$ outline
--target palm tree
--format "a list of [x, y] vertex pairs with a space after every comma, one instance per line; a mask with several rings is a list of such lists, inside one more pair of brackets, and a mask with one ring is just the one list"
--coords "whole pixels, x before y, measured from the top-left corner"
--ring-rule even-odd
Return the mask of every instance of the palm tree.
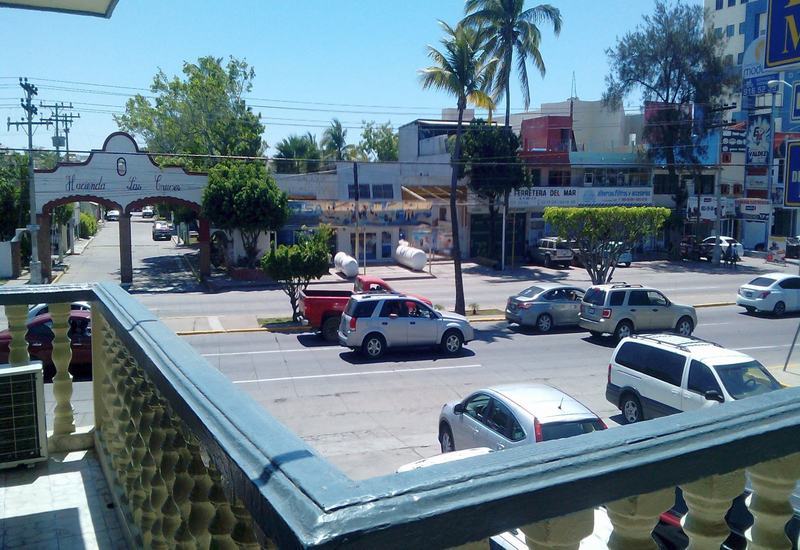
[[544, 77], [546, 69], [539, 47], [541, 40], [541, 31], [537, 25], [546, 22], [551, 22], [556, 36], [560, 33], [562, 21], [559, 9], [548, 4], [542, 4], [526, 10], [524, 6], [525, 0], [466, 0], [465, 7], [466, 14], [463, 23], [484, 29], [487, 34], [486, 51], [499, 59], [495, 77], [494, 88], [496, 94], [505, 93], [505, 126], [510, 128], [510, 77], [515, 54], [517, 72], [519, 76], [525, 109], [530, 107], [530, 93], [527, 69], [528, 58]]
[[328, 158], [332, 157], [335, 160], [340, 161], [346, 159], [348, 148], [346, 141], [347, 130], [343, 128], [341, 122], [336, 118], [331, 120], [331, 125], [324, 131], [321, 143], [323, 150]]
[[452, 253], [454, 263], [456, 295], [456, 312], [463, 315], [465, 311], [465, 305], [461, 265], [458, 215], [456, 203], [458, 171], [457, 167], [461, 152], [461, 139], [463, 128], [463, 113], [468, 103], [481, 107], [490, 107], [493, 103], [486, 90], [491, 81], [492, 70], [497, 59], [487, 59], [483, 47], [483, 39], [480, 29], [459, 25], [454, 29], [440, 20], [440, 23], [446, 35], [441, 41], [443, 47], [441, 51], [428, 45], [428, 55], [435, 64], [419, 71], [421, 82], [424, 89], [434, 88], [446, 92], [457, 97], [458, 118], [454, 150], [452, 156], [450, 200], [450, 208], [453, 240]]
[[291, 135], [279, 142], [276, 146], [277, 153], [274, 155], [276, 168], [277, 173], [292, 173], [313, 172], [319, 169], [321, 154], [315, 138], [310, 132], [303, 136]]

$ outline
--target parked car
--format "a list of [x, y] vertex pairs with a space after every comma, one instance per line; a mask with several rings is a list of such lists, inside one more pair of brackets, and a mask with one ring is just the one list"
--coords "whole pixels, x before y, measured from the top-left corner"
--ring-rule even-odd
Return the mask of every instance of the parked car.
[[[300, 293], [299, 310], [302, 320], [313, 329], [318, 331], [325, 340], [332, 342], [338, 341], [337, 333], [340, 323], [342, 314], [351, 296], [356, 293], [397, 293], [387, 282], [377, 277], [358, 275], [352, 291], [348, 290], [307, 289]], [[419, 300], [431, 307], [433, 303], [427, 298], [414, 294], [405, 295]]]
[[800, 311], [800, 277], [782, 272], [774, 272], [757, 277], [739, 288], [736, 303], [744, 308], [749, 312], [769, 312], [777, 316], [782, 315], [788, 311]]
[[516, 295], [508, 297], [505, 313], [506, 320], [510, 323], [516, 323], [522, 326], [534, 326], [541, 332], [549, 332], [554, 326], [572, 326], [577, 325], [581, 301], [586, 290], [577, 287], [555, 283], [540, 283], [524, 290]]
[[446, 355], [454, 355], [460, 352], [462, 345], [474, 340], [474, 332], [468, 320], [463, 316], [448, 312], [437, 312], [421, 301], [410, 296], [398, 294], [352, 294], [341, 318], [338, 334], [340, 345], [359, 351], [371, 359], [379, 359], [388, 348], [419, 346], [438, 346]]
[[145, 206], [142, 210], [142, 218], [153, 218], [155, 215], [155, 211], [153, 207], [151, 206]]
[[[729, 247], [733, 247], [733, 252], [740, 259], [744, 257], [744, 246], [732, 237], [724, 236], [720, 236], [720, 241], [721, 257], [724, 258]], [[713, 257], [713, 252], [716, 241], [716, 236], [709, 236], [702, 240], [701, 254], [710, 261]]]
[[638, 331], [655, 331], [672, 330], [684, 336], [690, 336], [697, 324], [697, 317], [693, 306], [672, 303], [663, 293], [653, 288], [623, 283], [596, 285], [587, 290], [580, 307], [579, 326], [587, 330], [594, 336], [611, 333], [616, 339], [622, 339]]
[[152, 229], [152, 240], [156, 241], [161, 240], [170, 240], [172, 237], [172, 229], [171, 225], [167, 222], [163, 221], [154, 221]]
[[[92, 363], [91, 346], [91, 315], [89, 311], [81, 310], [71, 310], [68, 322], [70, 327], [68, 333], [70, 337], [72, 353], [71, 365], [88, 365]], [[50, 313], [46, 313], [36, 317], [27, 324], [27, 330], [26, 339], [28, 343], [28, 352], [32, 360], [39, 360], [46, 366], [52, 365], [52, 343], [54, 336], [52, 329], [53, 323]], [[0, 364], [8, 363], [11, 332], [7, 329], [0, 332]]]
[[565, 438], [606, 429], [606, 425], [598, 416], [574, 398], [551, 386], [542, 384], [524, 383], [504, 385], [476, 391], [460, 401], [445, 404], [442, 408], [439, 420], [439, 442], [443, 453], [476, 447], [487, 447], [495, 450], [533, 444], [538, 442]]
[[106, 212], [105, 219], [108, 221], [118, 221], [120, 216], [120, 211], [115, 209], [116, 210], [109, 210]]
[[800, 258], [800, 236], [795, 236], [793, 237], [787, 237], [786, 242], [786, 258], [796, 259]]
[[[49, 312], [49, 305], [46, 303], [40, 303], [30, 307], [27, 315], [26, 322], [31, 322], [34, 318]], [[84, 301], [78, 301], [70, 303], [70, 309], [73, 310], [91, 311], [91, 303]]]
[[[618, 254], [616, 266], [621, 266], [628, 267], [632, 264], [633, 258], [632, 252], [629, 248], [625, 248]], [[578, 267], [584, 267], [583, 262], [580, 257], [579, 248], [576, 242], [572, 241], [569, 246], [573, 252], [573, 256], [572, 265]], [[609, 255], [609, 247], [605, 247], [604, 256]]]
[[626, 337], [617, 345], [609, 364], [606, 399], [620, 409], [626, 422], [633, 423], [650, 418], [699, 409], [780, 389], [781, 385], [760, 363], [749, 356], [700, 339], [668, 334]]
[[568, 243], [565, 241], [556, 237], [541, 238], [536, 245], [529, 250], [529, 259], [534, 262], [539, 263], [547, 267], [551, 267], [555, 265], [560, 265], [564, 267], [569, 267], [573, 259], [573, 252]]

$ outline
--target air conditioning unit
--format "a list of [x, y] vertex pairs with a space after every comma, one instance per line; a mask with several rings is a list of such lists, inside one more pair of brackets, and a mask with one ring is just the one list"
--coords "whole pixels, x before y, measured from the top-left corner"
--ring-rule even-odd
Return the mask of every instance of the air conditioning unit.
[[7, 365], [0, 365], [0, 469], [13, 467], [23, 464], [30, 464], [47, 459], [47, 450], [42, 365], [37, 362], [26, 365], [14, 367]]

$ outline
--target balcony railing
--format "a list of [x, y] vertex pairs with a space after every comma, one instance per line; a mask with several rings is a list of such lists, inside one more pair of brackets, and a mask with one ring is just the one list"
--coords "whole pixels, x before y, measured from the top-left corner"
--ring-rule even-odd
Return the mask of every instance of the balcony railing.
[[613, 527], [609, 548], [654, 547], [650, 534], [661, 512], [672, 506], [675, 486], [681, 486], [689, 509], [684, 526], [693, 548], [717, 548], [729, 533], [724, 517], [733, 499], [742, 493], [748, 472], [753, 492], [749, 505], [756, 521], [748, 534], [752, 548], [789, 548], [784, 526], [793, 513], [788, 499], [800, 475], [800, 389], [788, 389], [691, 413], [686, 413], [571, 439], [541, 443], [532, 448], [512, 449], [405, 473], [358, 481], [349, 479], [239, 390], [125, 291], [113, 284], [0, 288], [12, 335], [11, 364], [26, 364], [25, 319], [26, 304], [48, 302], [54, 319], [54, 392], [57, 403], [51, 443], [54, 447], [79, 445], [72, 419], [68, 329], [69, 301], [92, 300], [92, 337], [95, 425], [93, 442], [134, 547], [253, 548], [260, 546], [287, 548], [446, 548], [475, 542], [471, 547], [486, 547], [485, 538], [518, 526], [535, 548], [576, 548], [593, 530], [593, 508], [605, 504]]

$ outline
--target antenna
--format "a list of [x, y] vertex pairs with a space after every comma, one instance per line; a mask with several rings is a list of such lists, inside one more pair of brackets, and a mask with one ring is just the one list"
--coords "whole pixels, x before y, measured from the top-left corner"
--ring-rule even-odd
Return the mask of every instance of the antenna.
[[563, 403], [564, 399], [564, 397], [562, 394], [561, 400], [559, 404], [558, 409], [561, 410], [562, 408]]
[[573, 70], [572, 75], [572, 82], [571, 86], [570, 99], [578, 99], [577, 93], [577, 89], [575, 73]]

